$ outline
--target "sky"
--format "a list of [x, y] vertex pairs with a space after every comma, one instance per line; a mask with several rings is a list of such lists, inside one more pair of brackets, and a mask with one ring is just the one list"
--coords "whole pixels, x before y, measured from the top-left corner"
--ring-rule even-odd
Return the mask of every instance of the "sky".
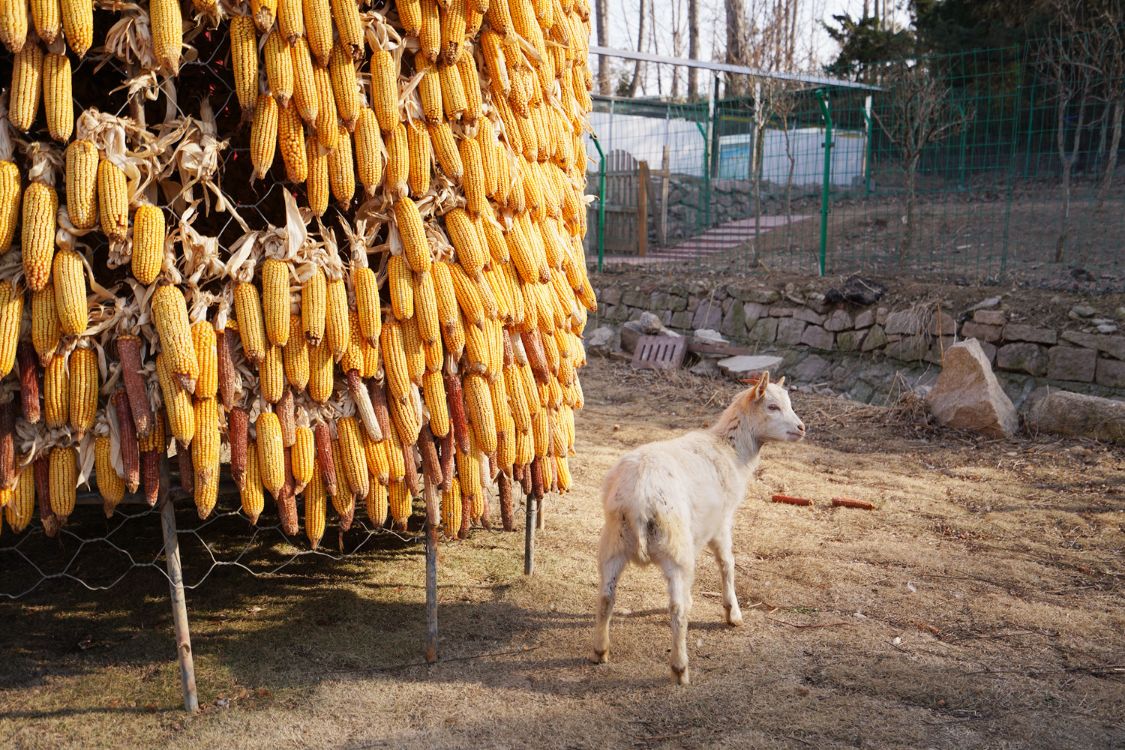
[[[863, 11], [863, 0], [799, 0], [798, 47], [800, 55], [819, 73], [821, 67], [835, 57], [838, 47], [824, 29], [822, 22], [830, 20], [833, 14], [848, 12], [858, 17]], [[646, 41], [646, 51], [673, 57], [673, 32], [677, 27], [682, 28], [683, 48], [682, 56], [687, 57], [686, 9], [688, 0], [652, 0], [657, 10], [655, 34]], [[700, 56], [705, 59], [720, 59], [725, 42], [725, 19], [722, 0], [700, 0]], [[637, 18], [639, 0], [608, 0], [610, 47], [636, 50]], [[905, 10], [897, 9], [894, 14], [897, 21], [904, 24], [910, 19]], [[803, 69], [808, 70], [811, 66], [806, 64]], [[748, 7], [753, 0], [747, 0]], [[596, 30], [592, 41], [596, 40]]]

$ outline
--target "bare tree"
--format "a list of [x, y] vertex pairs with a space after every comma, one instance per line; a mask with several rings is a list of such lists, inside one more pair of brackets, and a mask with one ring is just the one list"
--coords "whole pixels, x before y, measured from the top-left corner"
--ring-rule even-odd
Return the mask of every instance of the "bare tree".
[[[726, 51], [725, 60], [728, 64], [741, 65], [750, 64], [753, 47], [744, 0], [724, 0], [724, 5], [726, 20]], [[748, 93], [749, 80], [744, 75], [730, 74], [727, 78], [727, 92], [729, 96], [742, 96]]]
[[[597, 44], [602, 47], [608, 47], [608, 0], [595, 0], [595, 9], [597, 32]], [[598, 61], [598, 93], [606, 97], [612, 93], [611, 82], [610, 61], [607, 56], [601, 55]]]
[[1061, 169], [1060, 182], [1063, 198], [1054, 258], [1055, 262], [1062, 262], [1070, 238], [1072, 203], [1072, 179], [1074, 167], [1080, 154], [1083, 133], [1088, 124], [1092, 89], [1097, 75], [1096, 60], [1090, 58], [1089, 34], [1093, 33], [1082, 0], [1059, 0], [1054, 21], [1047, 34], [1040, 40], [1035, 50], [1035, 60], [1041, 75], [1048, 82], [1055, 111], [1055, 141]]
[[[699, 59], [699, 0], [688, 0], [688, 57], [694, 60]], [[697, 69], [693, 67], [688, 69], [688, 97], [692, 102], [699, 98]]]
[[[638, 19], [638, 31], [636, 49], [638, 52], [644, 50], [645, 44], [646, 0], [639, 0]], [[626, 96], [631, 98], [635, 96], [643, 74], [644, 67], [642, 60], [636, 60], [634, 66], [633, 74], [626, 91]]]
[[[1125, 3], [1108, 3], [1100, 15], [1100, 22], [1094, 25], [1095, 32], [1088, 37], [1096, 41], [1091, 58], [1097, 61], [1103, 79], [1102, 87], [1108, 131], [1108, 147], [1097, 194], [1098, 208], [1102, 208], [1111, 189], [1115, 174], [1122, 137], [1123, 119], [1125, 115]], [[1107, 128], [1103, 127], [1103, 138]]]
[[905, 229], [899, 249], [899, 259], [901, 263], [909, 257], [914, 241], [917, 173], [922, 154], [927, 147], [961, 132], [971, 122], [973, 114], [968, 108], [955, 106], [950, 88], [922, 61], [912, 64], [895, 65], [885, 82], [886, 92], [882, 98], [889, 103], [886, 112], [873, 111], [874, 118], [887, 137], [900, 152], [905, 179], [903, 205]]
[[791, 136], [790, 126], [798, 102], [794, 91], [782, 81], [775, 81], [769, 97], [769, 108], [775, 126], [782, 132], [787, 163], [784, 212], [785, 216], [785, 242], [787, 251], [792, 249], [792, 193], [796, 162]]

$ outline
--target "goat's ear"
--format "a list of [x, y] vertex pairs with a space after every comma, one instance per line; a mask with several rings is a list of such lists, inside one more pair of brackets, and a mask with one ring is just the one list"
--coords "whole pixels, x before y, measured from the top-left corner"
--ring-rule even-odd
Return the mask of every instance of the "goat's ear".
[[754, 386], [751, 388], [752, 394], [752, 398], [756, 400], [760, 399], [764, 396], [770, 380], [770, 378], [768, 370], [762, 372]]
[[780, 387], [784, 387], [786, 379], [786, 377], [782, 376], [778, 382], [777, 380], [777, 385]]

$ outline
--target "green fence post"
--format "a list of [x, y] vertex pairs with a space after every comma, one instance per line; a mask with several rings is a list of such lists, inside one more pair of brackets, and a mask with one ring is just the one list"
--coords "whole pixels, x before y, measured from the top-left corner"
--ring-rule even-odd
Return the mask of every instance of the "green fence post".
[[598, 229], [597, 246], [598, 256], [597, 269], [600, 273], [603, 269], [605, 244], [604, 245], [605, 226], [606, 158], [596, 134], [592, 134], [592, 140], [599, 155], [599, 186]]
[[710, 189], [709, 154], [709, 142], [706, 130], [702, 123], [697, 121], [696, 125], [703, 139], [703, 150], [702, 173], [703, 184], [700, 193], [700, 204], [697, 209], [697, 230], [702, 231], [709, 223]]
[[873, 118], [872, 113], [873, 101], [871, 95], [866, 95], [864, 105], [864, 117], [866, 133], [865, 140], [864, 175], [865, 193], [865, 197], [869, 197], [871, 193], [871, 145], [873, 130]]
[[818, 101], [825, 124], [824, 159], [821, 205], [820, 243], [819, 260], [819, 275], [824, 276], [826, 272], [826, 263], [831, 170], [831, 153], [833, 137], [833, 127], [827, 91], [823, 89], [817, 89], [814, 93]]

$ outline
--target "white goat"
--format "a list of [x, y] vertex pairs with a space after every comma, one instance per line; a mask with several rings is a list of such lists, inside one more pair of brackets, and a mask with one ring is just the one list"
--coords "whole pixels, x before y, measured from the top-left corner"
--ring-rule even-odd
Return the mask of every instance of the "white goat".
[[730, 626], [741, 625], [742, 617], [735, 593], [732, 531], [733, 515], [743, 501], [757, 465], [760, 446], [769, 441], [799, 441], [805, 436], [805, 425], [794, 412], [782, 380], [771, 386], [767, 372], [753, 386], [739, 394], [712, 427], [670, 440], [647, 444], [625, 455], [609, 471], [602, 486], [605, 521], [599, 547], [600, 591], [593, 642], [593, 660], [600, 663], [608, 660], [610, 621], [618, 583], [627, 563], [659, 565], [667, 579], [672, 637], [671, 667], [678, 684], [688, 684], [687, 625], [692, 603], [691, 591], [697, 554], [705, 545], [710, 547], [721, 569], [724, 604]]

